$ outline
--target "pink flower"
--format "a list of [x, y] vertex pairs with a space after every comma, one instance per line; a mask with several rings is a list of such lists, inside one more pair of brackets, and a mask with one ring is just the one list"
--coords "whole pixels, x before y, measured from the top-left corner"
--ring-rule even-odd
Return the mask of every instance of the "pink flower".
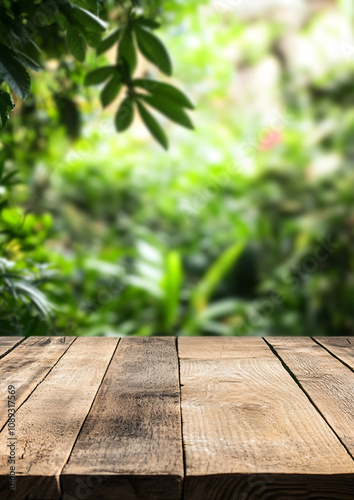
[[283, 138], [283, 134], [281, 130], [271, 129], [267, 129], [264, 134], [260, 141], [259, 146], [259, 150], [262, 151], [267, 151], [273, 149], [279, 144], [282, 142]]

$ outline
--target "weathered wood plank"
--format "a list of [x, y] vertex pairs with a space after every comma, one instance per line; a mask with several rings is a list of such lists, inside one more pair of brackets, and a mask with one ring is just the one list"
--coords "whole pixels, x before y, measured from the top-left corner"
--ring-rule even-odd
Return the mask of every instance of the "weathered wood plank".
[[8, 419], [7, 405], [8, 397], [8, 385], [14, 385], [16, 389], [16, 410], [20, 406], [36, 387], [45, 377], [49, 371], [66, 351], [75, 339], [75, 337], [30, 337], [20, 344], [16, 348], [0, 360], [0, 378], [1, 382], [0, 393], [0, 431]]
[[302, 337], [292, 338], [268, 337], [267, 342], [271, 344], [277, 353], [295, 377], [310, 398], [329, 424], [339, 437], [353, 458], [354, 456], [354, 373], [310, 338]]
[[287, 474], [267, 472], [263, 473], [219, 474], [200, 477], [194, 476], [187, 478], [185, 500], [285, 500], [353, 500], [353, 480], [351, 474], [330, 474], [326, 475], [320, 474]]
[[206, 500], [287, 499], [351, 499], [354, 486], [354, 462], [321, 416], [269, 348], [261, 338], [204, 338], [179, 338], [178, 343], [182, 390], [182, 414], [186, 472], [184, 500]]
[[0, 359], [2, 358], [14, 348], [22, 341], [24, 340], [24, 337], [0, 337]]
[[316, 341], [326, 348], [338, 358], [354, 370], [354, 340], [349, 337], [313, 337]]
[[118, 499], [131, 500], [179, 500], [182, 493], [183, 459], [181, 433], [178, 362], [174, 338], [124, 338], [120, 343], [88, 417], [76, 443], [69, 461], [61, 477], [65, 500], [74, 499], [81, 482], [93, 485], [90, 491], [90, 500], [114, 500]]
[[8, 489], [8, 475], [9, 471], [7, 445], [9, 436], [6, 427], [0, 435], [0, 481], [1, 499], [22, 500], [26, 499], [41, 500], [54, 500], [60, 498], [59, 476], [66, 462], [100, 385], [119, 339], [107, 338], [78, 338], [21, 408], [16, 412], [16, 490], [15, 495]]

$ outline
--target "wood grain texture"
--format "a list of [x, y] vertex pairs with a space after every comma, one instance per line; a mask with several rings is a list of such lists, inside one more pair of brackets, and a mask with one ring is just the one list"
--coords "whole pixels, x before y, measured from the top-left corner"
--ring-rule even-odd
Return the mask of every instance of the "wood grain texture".
[[76, 443], [69, 461], [61, 477], [65, 500], [75, 497], [81, 484], [91, 484], [90, 491], [90, 500], [177, 500], [182, 497], [183, 459], [181, 433], [178, 365], [175, 338], [123, 338], [120, 343], [88, 417]]
[[266, 339], [273, 347], [326, 420], [346, 447], [350, 454], [354, 457], [354, 373], [311, 339], [302, 337], [294, 338], [270, 337]]
[[354, 462], [330, 428], [277, 358], [261, 338], [178, 338], [178, 347], [180, 359], [183, 432], [185, 453], [185, 500], [207, 500], [290, 499], [351, 500], [354, 486]]
[[30, 337], [20, 344], [12, 351], [0, 360], [0, 431], [7, 421], [7, 408], [8, 384], [14, 385], [16, 389], [16, 410], [20, 406], [36, 387], [45, 377], [49, 371], [66, 351], [75, 339], [75, 337]]
[[60, 498], [59, 476], [69, 456], [79, 432], [88, 413], [119, 339], [101, 338], [78, 338], [67, 351], [43, 382], [16, 413], [16, 474], [17, 482], [15, 495], [9, 492], [7, 475], [9, 471], [7, 460], [9, 453], [5, 453], [8, 434], [6, 427], [0, 435], [0, 481], [1, 499], [32, 500], [55, 500]]
[[24, 337], [0, 337], [0, 359], [2, 358], [14, 348], [22, 341], [24, 340]]
[[267, 473], [209, 475], [202, 478], [198, 477], [188, 477], [185, 499], [202, 500], [302, 500], [349, 500], [353, 498], [353, 479], [351, 474], [334, 474], [330, 475], [316, 474], [285, 474]]
[[346, 364], [352, 369], [354, 370], [354, 338], [346, 337], [314, 337], [315, 340], [327, 349], [339, 359]]

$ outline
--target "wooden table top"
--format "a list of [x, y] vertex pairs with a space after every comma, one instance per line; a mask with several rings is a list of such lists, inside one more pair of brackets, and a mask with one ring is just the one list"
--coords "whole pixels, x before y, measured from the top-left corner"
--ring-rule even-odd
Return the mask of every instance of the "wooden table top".
[[327, 500], [354, 500], [354, 341], [349, 338], [267, 337], [220, 338], [208, 337], [97, 338], [53, 337], [0, 337], [0, 499], [67, 500], [286, 500], [296, 499]]

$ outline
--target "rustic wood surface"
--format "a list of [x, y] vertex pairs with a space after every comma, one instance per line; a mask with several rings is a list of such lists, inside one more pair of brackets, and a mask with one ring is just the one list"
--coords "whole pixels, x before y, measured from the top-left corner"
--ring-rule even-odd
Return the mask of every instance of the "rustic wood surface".
[[324, 347], [331, 353], [352, 369], [354, 370], [354, 340], [347, 337], [315, 337], [315, 341]]
[[0, 337], [0, 359], [10, 352], [14, 347], [24, 340], [23, 337]]
[[[262, 489], [266, 489], [266, 498], [274, 498], [282, 487], [288, 498], [312, 498], [315, 492], [322, 498], [338, 498], [339, 487], [349, 500], [351, 488], [341, 480], [327, 485], [322, 476], [337, 474], [350, 474], [354, 479], [354, 462], [322, 417], [267, 345], [260, 337], [239, 339], [221, 338], [212, 339], [182, 338], [178, 341], [181, 370], [183, 430], [186, 461], [185, 500], [210, 500], [215, 498], [236, 499], [245, 494], [250, 498], [256, 497]], [[283, 477], [287, 474], [298, 474], [298, 480], [291, 485]], [[261, 483], [256, 479], [248, 480], [261, 471], [263, 475]], [[308, 497], [304, 492], [308, 487], [311, 474], [312, 490]], [[224, 475], [229, 475], [226, 484]]]
[[346, 448], [349, 453], [354, 459], [354, 373], [320, 346], [307, 338], [274, 338], [266, 339], [272, 346], [314, 404]]
[[42, 381], [48, 373], [66, 351], [75, 339], [74, 337], [32, 337], [27, 339], [10, 352], [0, 360], [0, 378], [1, 382], [0, 391], [0, 429], [3, 428], [7, 420], [7, 410], [8, 392], [7, 388], [9, 384], [16, 386], [16, 408], [19, 408], [22, 404]]
[[[349, 338], [266, 337], [220, 338], [205, 337], [191, 338], [154, 337], [118, 338], [33, 337], [24, 340], [16, 337], [0, 338], [0, 498], [6, 500], [293, 500], [353, 500], [354, 488], [354, 342]], [[8, 385], [15, 385], [15, 436], [9, 438]], [[15, 442], [16, 491], [9, 490], [9, 442]]]
[[88, 475], [101, 475], [102, 483], [95, 493], [95, 497], [104, 500], [117, 500], [117, 489], [125, 500], [144, 498], [151, 500], [158, 498], [176, 500], [181, 498], [182, 488], [183, 466], [179, 388], [178, 362], [174, 338], [158, 338], [123, 338], [120, 343], [89, 415], [62, 476], [63, 492], [73, 496], [79, 480]]
[[[20, 498], [43, 498], [43, 491], [46, 499], [60, 499], [59, 476], [68, 459], [73, 446], [104, 376], [109, 362], [117, 344], [117, 339], [101, 339], [98, 344], [94, 338], [82, 337], [72, 343], [65, 356], [61, 358], [38, 388], [31, 396], [26, 404], [17, 411], [16, 420], [16, 451], [18, 458], [16, 469], [17, 475], [17, 493]], [[0, 477], [5, 477], [8, 469], [5, 451], [8, 435], [3, 431], [0, 435]], [[11, 499], [12, 495], [9, 490], [7, 495], [2, 495], [1, 499]]]

